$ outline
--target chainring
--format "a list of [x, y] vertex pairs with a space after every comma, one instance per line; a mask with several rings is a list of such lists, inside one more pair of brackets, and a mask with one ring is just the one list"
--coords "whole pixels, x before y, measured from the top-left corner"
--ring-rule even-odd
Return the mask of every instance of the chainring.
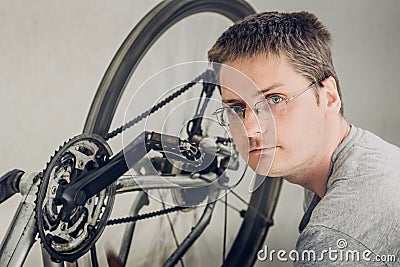
[[59, 186], [68, 184], [81, 178], [87, 173], [103, 166], [109, 159], [112, 153], [110, 148], [103, 138], [94, 134], [86, 133], [75, 137], [63, 144], [50, 160], [42, 175], [37, 196], [35, 210], [39, 236], [43, 245], [54, 261], [74, 261], [91, 249], [94, 244], [100, 236], [106, 225], [110, 215], [114, 201], [116, 189], [116, 183], [112, 184], [91, 198], [87, 200], [84, 205], [75, 207], [69, 218], [60, 219], [60, 214], [62, 210], [62, 204], [56, 200], [56, 194]]

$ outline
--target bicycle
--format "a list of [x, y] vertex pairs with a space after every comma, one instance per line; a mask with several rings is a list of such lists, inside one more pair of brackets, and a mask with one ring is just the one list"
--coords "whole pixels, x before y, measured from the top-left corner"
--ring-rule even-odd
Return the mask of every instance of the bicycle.
[[[89, 252], [92, 266], [97, 266], [97, 260], [95, 243], [100, 237], [106, 225], [119, 221], [108, 220], [112, 209], [115, 195], [131, 191], [139, 191], [132, 207], [131, 217], [125, 220], [132, 222], [127, 228], [120, 254], [121, 261], [126, 264], [136, 223], [140, 219], [149, 218], [155, 215], [165, 215], [167, 219], [170, 212], [190, 213], [192, 207], [207, 199], [203, 214], [189, 233], [165, 261], [163, 266], [183, 265], [182, 258], [210, 223], [217, 200], [217, 196], [223, 188], [210, 186], [210, 174], [220, 171], [222, 162], [230, 161], [234, 153], [234, 147], [231, 140], [222, 137], [215, 139], [220, 150], [225, 147], [232, 152], [219, 154], [220, 162], [197, 176], [187, 172], [172, 173], [172, 166], [162, 157], [154, 157], [151, 162], [161, 174], [170, 180], [160, 188], [171, 189], [171, 179], [176, 188], [175, 207], [158, 210], [154, 213], [138, 214], [150, 201], [144, 190], [160, 189], [159, 180], [151, 179], [151, 174], [141, 175], [138, 168], [136, 180], [123, 175], [151, 150], [157, 150], [174, 157], [176, 161], [187, 163], [201, 158], [199, 142], [194, 140], [207, 137], [202, 125], [202, 111], [207, 104], [206, 100], [215, 90], [213, 73], [207, 70], [183, 89], [188, 90], [197, 84], [201, 84], [202, 95], [195, 116], [187, 126], [187, 140], [172, 136], [151, 132], [141, 134], [123, 150], [112, 156], [108, 141], [141, 119], [146, 118], [162, 105], [154, 106], [135, 119], [113, 132], [109, 132], [120, 99], [128, 82], [148, 50], [169, 28], [190, 15], [205, 12], [217, 13], [233, 21], [254, 12], [253, 8], [244, 1], [200, 0], [202, 1], [164, 1], [151, 10], [136, 26], [128, 36], [115, 56], [101, 82], [89, 112], [82, 135], [73, 138], [60, 147], [41, 174], [25, 174], [18, 169], [3, 176], [0, 189], [8, 192], [2, 196], [2, 202], [15, 193], [20, 192], [24, 198], [0, 249], [0, 266], [21, 266], [33, 243], [38, 231], [43, 247], [44, 266], [63, 266], [63, 261], [74, 262]], [[252, 194], [245, 211], [239, 210], [238, 214], [244, 218], [228, 252], [225, 229], [222, 256], [222, 266], [251, 266], [272, 222], [272, 218], [280, 188], [281, 180], [266, 180], [260, 188]], [[199, 191], [200, 199], [189, 198], [178, 186], [200, 186], [206, 186], [207, 192]], [[226, 197], [224, 205], [226, 222], [228, 204]], [[127, 154], [133, 162], [127, 166], [126, 160]], [[88, 218], [96, 222], [88, 224]], [[54, 176], [60, 178], [55, 182]], [[177, 152], [176, 147], [182, 148]], [[35, 187], [39, 187], [38, 194]], [[68, 233], [68, 238], [63, 234]]]

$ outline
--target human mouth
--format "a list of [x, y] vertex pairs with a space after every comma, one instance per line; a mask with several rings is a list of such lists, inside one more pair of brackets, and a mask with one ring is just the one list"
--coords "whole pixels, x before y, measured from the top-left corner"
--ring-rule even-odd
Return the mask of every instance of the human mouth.
[[249, 154], [256, 155], [266, 154], [271, 152], [272, 151], [276, 149], [275, 145], [270, 147], [253, 148], [249, 151]]

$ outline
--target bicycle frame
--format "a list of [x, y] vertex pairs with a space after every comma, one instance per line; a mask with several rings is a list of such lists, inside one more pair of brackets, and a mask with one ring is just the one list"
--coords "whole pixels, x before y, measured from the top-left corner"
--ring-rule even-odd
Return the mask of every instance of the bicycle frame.
[[34, 212], [35, 208], [36, 191], [37, 191], [39, 180], [34, 178], [38, 174], [34, 173], [32, 174], [24, 174], [21, 179], [19, 187], [22, 197], [21, 201], [13, 219], [1, 245], [0, 252], [0, 266], [22, 266], [28, 253], [35, 241], [35, 238], [37, 234], [37, 229]]
[[[157, 175], [143, 176], [119, 177], [126, 172], [130, 167], [126, 165], [123, 151], [121, 151], [104, 166], [97, 171], [79, 180], [77, 185], [71, 184], [68, 188], [74, 189], [66, 192], [75, 192], [75, 197], [82, 188], [86, 188], [85, 195], [91, 197], [87, 192], [94, 194], [100, 191], [119, 178], [117, 193], [147, 189], [164, 188], [194, 187], [205, 186], [216, 180], [217, 175], [206, 175], [207, 179], [194, 179], [187, 176], [177, 176], [169, 178], [166, 180]], [[22, 195], [22, 199], [0, 248], [0, 266], [22, 266], [31, 248], [36, 241], [37, 229], [35, 214], [36, 196], [39, 182], [38, 173], [23, 174], [19, 183], [19, 191]], [[200, 220], [192, 230], [192, 232], [182, 243], [175, 252], [165, 264], [165, 266], [173, 266], [201, 234], [209, 223], [215, 203], [220, 189], [215, 185], [209, 196], [208, 203]], [[134, 157], [133, 163], [138, 163], [151, 148], [144, 148], [144, 139], [149, 144], [150, 141], [155, 141], [154, 136], [159, 140], [169, 140], [173, 143], [163, 143], [164, 148], [181, 140], [173, 139], [169, 136], [165, 138], [161, 138], [156, 134], [147, 132], [134, 140], [127, 148], [126, 154]], [[53, 262], [42, 246], [42, 255], [44, 267], [63, 266], [63, 263]], [[74, 195], [68, 195], [62, 199], [75, 199]], [[99, 183], [105, 176], [108, 179], [106, 183]], [[69, 202], [70, 208], [73, 208], [76, 203]]]
[[[236, 0], [168, 1], [158, 4], [132, 31], [116, 55], [106, 73], [99, 87], [89, 113], [83, 132], [102, 136], [107, 139], [113, 117], [128, 80], [149, 48], [162, 34], [179, 21], [191, 15], [203, 12], [211, 12], [220, 14], [233, 21], [255, 12], [253, 8], [243, 0]], [[103, 174], [112, 168], [107, 164], [87, 174], [82, 180], [72, 182], [69, 186], [60, 189], [59, 196], [64, 200], [63, 204], [72, 208], [92, 195], [96, 193], [98, 189], [116, 181], [118, 194], [130, 191], [139, 191], [129, 214], [135, 216], [148, 200], [146, 195], [143, 191], [147, 189], [190, 187], [199, 187], [212, 184], [219, 176], [212, 173], [202, 174], [198, 177], [192, 177], [188, 174], [161, 179], [155, 175], [120, 177], [128, 168], [122, 154], [117, 154], [108, 162], [117, 164], [118, 173], [98, 184], [98, 175]], [[272, 217], [280, 190], [281, 180], [268, 180], [258, 192], [252, 194], [248, 203], [244, 203], [245, 209], [240, 211], [239, 216], [243, 218], [243, 222], [237, 232], [230, 250], [226, 252], [224, 235], [224, 249], [222, 253], [223, 266], [250, 266], [254, 263], [256, 250], [260, 247], [272, 222]], [[36, 193], [39, 183], [34, 174], [26, 174], [21, 178], [20, 189], [22, 200], [0, 248], [0, 266], [22, 266], [30, 250], [38, 237], [38, 231], [35, 220], [35, 210], [37, 206]], [[221, 188], [210, 186], [207, 203], [201, 216], [193, 226], [189, 233], [173, 254], [166, 261], [163, 266], [173, 266], [202, 233], [209, 223], [214, 210], [215, 198]], [[126, 228], [120, 253], [121, 261], [125, 263], [131, 242], [135, 223], [130, 223]], [[64, 266], [64, 262], [53, 262], [46, 250], [42, 247], [43, 267]], [[202, 136], [200, 129], [201, 120], [197, 119], [188, 124], [193, 127], [188, 131], [191, 135]], [[97, 265], [87, 257], [88, 252], [83, 258], [79, 258], [79, 266], [84, 259], [84, 266]], [[232, 156], [230, 151], [221, 149], [217, 152], [224, 157]], [[84, 192], [84, 197], [76, 203], [75, 196], [80, 192]], [[250, 255], [247, 257], [240, 257], [236, 255]], [[140, 155], [148, 153], [144, 149]], [[203, 110], [198, 105], [199, 113]]]

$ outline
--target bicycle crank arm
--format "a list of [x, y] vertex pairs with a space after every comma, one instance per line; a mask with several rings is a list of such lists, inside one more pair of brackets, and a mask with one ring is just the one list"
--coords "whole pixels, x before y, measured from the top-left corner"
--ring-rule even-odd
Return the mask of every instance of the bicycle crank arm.
[[82, 206], [90, 198], [110, 185], [126, 172], [128, 171], [129, 167], [126, 163], [125, 156], [130, 157], [131, 161], [132, 162], [136, 163], [146, 155], [148, 151], [145, 145], [146, 133], [140, 135], [131, 142], [126, 148], [127, 149], [121, 151], [113, 157], [110, 160], [107, 164], [70, 183], [64, 185], [60, 185], [57, 191], [56, 200], [60, 202], [63, 206], [60, 216], [60, 220], [66, 220], [71, 214], [71, 213], [76, 206]]
[[[84, 205], [88, 199], [92, 197], [114, 182], [130, 169], [129, 168], [139, 162], [150, 150], [154, 150], [164, 152], [171, 153], [177, 156], [180, 160], [188, 162], [193, 162], [201, 164], [201, 154], [198, 148], [189, 143], [174, 136], [165, 135], [146, 131], [131, 142], [125, 149], [114, 156], [110, 160], [107, 164], [70, 183], [64, 185], [60, 185], [58, 189], [56, 199], [64, 206], [60, 214], [60, 219], [64, 220], [70, 216], [75, 207]], [[129, 158], [129, 167], [127, 164], [126, 158]]]

